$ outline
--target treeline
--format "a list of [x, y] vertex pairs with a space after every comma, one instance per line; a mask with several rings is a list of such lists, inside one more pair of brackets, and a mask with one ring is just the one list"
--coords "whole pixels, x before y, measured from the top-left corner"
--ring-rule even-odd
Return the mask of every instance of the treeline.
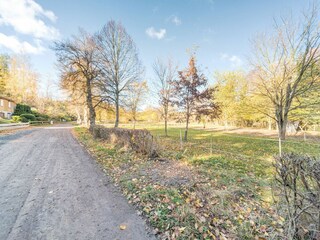
[[[56, 42], [55, 49], [61, 71], [61, 86], [70, 93], [70, 97], [75, 104], [80, 106], [85, 104], [84, 115], [88, 114], [90, 130], [94, 128], [96, 120], [96, 115], [99, 108], [111, 109], [114, 113], [115, 127], [119, 126], [120, 113], [121, 107], [131, 114], [132, 122], [135, 122], [139, 106], [148, 89], [147, 84], [143, 79], [144, 68], [142, 66], [135, 43], [122, 25], [113, 21], [109, 21], [101, 30], [94, 34], [88, 34], [81, 29], [78, 35], [64, 41]], [[158, 89], [161, 103], [165, 104], [168, 109], [168, 104], [175, 106], [180, 110], [186, 123], [185, 140], [187, 140], [188, 125], [192, 116], [200, 117], [209, 115], [213, 117], [218, 115], [218, 108], [212, 100], [213, 89], [207, 88], [207, 78], [197, 70], [196, 63], [195, 54], [191, 54], [190, 59], [189, 66], [184, 70], [177, 72], [177, 78], [163, 79], [160, 78], [160, 88]], [[165, 89], [170, 84], [170, 93]]]
[[[46, 88], [46, 93], [41, 93], [39, 75], [32, 67], [28, 57], [24, 55], [14, 55], [0, 54], [0, 96], [8, 97], [18, 104], [18, 108], [16, 110], [15, 116], [15, 121], [37, 120], [51, 119], [58, 120], [64, 119], [68, 120], [73, 119], [75, 115], [72, 108], [70, 108], [70, 104], [66, 101], [56, 100], [52, 95], [49, 84]], [[22, 114], [30, 114], [25, 118], [16, 118]], [[25, 105], [27, 110], [21, 112], [21, 108], [23, 110]]]
[[[132, 39], [122, 25], [111, 21], [96, 34], [91, 35], [82, 30], [80, 30], [78, 35], [66, 41], [56, 42], [54, 49], [55, 49], [61, 71], [61, 86], [70, 93], [71, 100], [75, 105], [84, 106], [84, 121], [89, 117], [90, 129], [94, 127], [96, 119], [96, 110], [98, 106], [107, 109], [112, 105], [115, 111], [115, 127], [119, 125], [120, 105], [122, 104], [135, 106], [134, 101], [139, 101], [139, 97], [142, 93], [144, 86], [141, 79], [144, 70], [138, 56], [137, 48]], [[129, 92], [135, 92], [132, 98], [125, 98]]]
[[38, 88], [38, 76], [36, 72], [32, 70], [31, 66], [27, 57], [20, 55], [13, 55], [11, 56], [2, 54], [4, 55], [0, 55], [0, 95], [6, 96], [13, 99], [19, 103], [23, 103], [31, 105], [35, 104], [37, 100]]
[[[317, 22], [319, 15], [317, 7], [313, 6], [296, 23], [291, 19], [280, 18], [279, 22], [275, 22], [273, 31], [257, 36], [252, 43], [252, 51], [248, 70], [218, 72], [214, 74], [215, 84], [208, 89], [211, 97], [212, 111], [210, 115], [206, 110], [202, 115], [196, 114], [193, 119], [202, 122], [211, 121], [214, 116], [215, 121], [226, 126], [255, 127], [267, 127], [271, 129], [277, 129], [281, 139], [285, 139], [288, 130], [292, 131], [303, 130], [320, 123], [320, 62], [320, 29]], [[173, 108], [176, 98], [181, 96], [183, 91], [175, 86], [176, 79], [183, 81], [181, 74], [171, 60], [163, 61], [157, 60], [153, 66], [158, 83], [158, 91], [163, 118], [166, 123], [172, 115], [176, 116], [182, 113], [187, 114], [188, 110], [178, 105], [177, 109]], [[191, 89], [196, 90], [192, 87], [187, 93], [191, 93]], [[194, 81], [189, 81], [190, 86]], [[190, 106], [187, 102], [186, 106]]]
[[[281, 139], [285, 139], [288, 128], [302, 129], [311, 124], [319, 124], [319, 100], [320, 80], [319, 76], [320, 40], [320, 31], [317, 23], [318, 9], [314, 7], [297, 22], [283, 18], [274, 24], [273, 31], [256, 37], [252, 45], [252, 51], [249, 70], [243, 71], [220, 72], [215, 74], [216, 83], [212, 86], [208, 86], [207, 79], [197, 66], [195, 53], [191, 53], [189, 57], [189, 65], [181, 71], [170, 59], [166, 61], [156, 60], [154, 64], [154, 78], [153, 97], [157, 94], [161, 116], [165, 123], [165, 134], [167, 134], [167, 123], [171, 118], [186, 123], [185, 140], [187, 140], [188, 125], [192, 119], [201, 122], [216, 120], [225, 125], [277, 128]], [[137, 48], [133, 40], [120, 23], [110, 21], [99, 31], [94, 34], [90, 34], [82, 30], [76, 36], [64, 41], [56, 42], [55, 49], [61, 71], [61, 86], [69, 92], [71, 101], [77, 109], [82, 108], [84, 120], [89, 119], [90, 129], [95, 125], [97, 112], [106, 114], [115, 120], [115, 128], [119, 125], [121, 112], [129, 114], [132, 121], [136, 123], [138, 110], [149, 88], [144, 80], [144, 69], [139, 58]], [[80, 110], [77, 117], [80, 118]]]

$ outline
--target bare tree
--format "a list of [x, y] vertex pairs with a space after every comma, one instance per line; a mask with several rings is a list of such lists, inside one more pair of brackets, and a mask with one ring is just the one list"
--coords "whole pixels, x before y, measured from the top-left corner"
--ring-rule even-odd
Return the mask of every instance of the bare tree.
[[318, 23], [318, 13], [317, 9], [314, 5], [309, 12], [305, 14], [303, 20], [299, 24], [295, 24], [291, 21], [282, 18], [280, 22], [275, 24], [275, 30], [273, 36], [265, 35], [256, 39], [254, 43], [254, 57], [253, 61], [256, 91], [262, 96], [272, 103], [273, 115], [268, 115], [277, 121], [279, 138], [284, 140], [286, 135], [286, 129], [289, 115], [295, 110], [310, 106], [303, 98], [305, 95], [320, 88], [319, 75], [319, 65], [320, 29]]
[[147, 93], [148, 89], [147, 82], [145, 81], [141, 82], [136, 82], [131, 84], [129, 93], [128, 94], [125, 101], [125, 105], [128, 110], [129, 110], [133, 123], [133, 127], [135, 130], [135, 127], [137, 119], [137, 115], [140, 105], [142, 104], [143, 98]]
[[179, 78], [171, 83], [173, 86], [173, 93], [171, 102], [178, 107], [181, 112], [183, 112], [184, 117], [186, 124], [184, 136], [184, 140], [187, 141], [187, 137], [189, 124], [192, 116], [196, 116], [198, 119], [202, 116], [206, 115], [210, 115], [215, 118], [219, 113], [218, 108], [214, 103], [212, 99], [214, 89], [207, 88], [207, 81], [206, 77], [202, 74], [198, 72], [195, 62], [195, 57], [196, 56], [192, 55], [189, 62], [189, 67], [183, 71], [179, 71]]
[[97, 35], [97, 40], [99, 47], [99, 59], [100, 65], [103, 75], [103, 82], [100, 87], [105, 94], [105, 99], [115, 105], [115, 127], [118, 127], [119, 123], [119, 114], [120, 106], [131, 84], [139, 80], [143, 72], [142, 66], [138, 56], [138, 51], [134, 42], [121, 23], [117, 23], [114, 21], [109, 21]]
[[92, 36], [80, 29], [78, 36], [73, 36], [72, 40], [61, 41], [55, 43], [54, 49], [58, 58], [58, 61], [61, 72], [61, 83], [62, 87], [66, 88], [79, 95], [79, 91], [85, 95], [87, 107], [89, 111], [90, 132], [95, 125], [95, 120], [96, 116], [95, 109], [99, 102], [94, 103], [94, 93], [98, 81], [99, 71], [96, 60], [97, 54], [97, 48], [95, 40]]
[[165, 136], [168, 136], [167, 125], [169, 117], [170, 98], [172, 93], [172, 82], [175, 81], [177, 73], [177, 66], [173, 64], [172, 60], [170, 58], [166, 63], [158, 59], [157, 59], [153, 65], [154, 72], [156, 77], [155, 81], [155, 85], [157, 89], [157, 93], [159, 98], [159, 103], [161, 107], [161, 113], [165, 123]]

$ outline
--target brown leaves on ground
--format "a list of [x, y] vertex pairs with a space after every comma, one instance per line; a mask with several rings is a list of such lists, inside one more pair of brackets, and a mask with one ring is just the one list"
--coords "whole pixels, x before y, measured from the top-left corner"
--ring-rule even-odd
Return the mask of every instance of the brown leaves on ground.
[[127, 226], [123, 224], [119, 226], [120, 230], [124, 230], [128, 227]]
[[[134, 154], [114, 151], [110, 146], [102, 142], [90, 139], [90, 135], [85, 135], [85, 141], [82, 141], [103, 166], [108, 173], [113, 177], [115, 184], [120, 185], [129, 202], [137, 208], [139, 214], [145, 216], [159, 238], [171, 240], [182, 239], [269, 239], [277, 231], [281, 232], [283, 221], [267, 203], [263, 204], [250, 193], [243, 192], [220, 183], [217, 179], [209, 177], [195, 166], [191, 166], [181, 160], [160, 159], [161, 161], [150, 160], [142, 158]], [[125, 226], [120, 225], [120, 229], [124, 230]]]
[[171, 160], [166, 159], [165, 161], [154, 161], [150, 164], [144, 169], [144, 173], [154, 182], [156, 182], [160, 184], [160, 185], [175, 186], [189, 185], [193, 183], [194, 182], [193, 175], [191, 167], [186, 164], [187, 163]]

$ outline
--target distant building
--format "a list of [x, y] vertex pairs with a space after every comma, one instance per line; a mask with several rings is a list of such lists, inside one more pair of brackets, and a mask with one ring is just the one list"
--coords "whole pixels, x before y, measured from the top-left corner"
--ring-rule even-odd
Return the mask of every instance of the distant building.
[[16, 103], [12, 100], [6, 97], [0, 96], [0, 117], [2, 118], [11, 119], [11, 117], [15, 109], [16, 105]]

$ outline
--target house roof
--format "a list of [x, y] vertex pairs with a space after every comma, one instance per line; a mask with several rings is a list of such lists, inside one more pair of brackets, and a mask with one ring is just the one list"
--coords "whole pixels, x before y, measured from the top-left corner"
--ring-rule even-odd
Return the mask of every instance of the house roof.
[[9, 98], [4, 96], [0, 96], [0, 99], [3, 99], [11, 102], [16, 103], [15, 101]]

